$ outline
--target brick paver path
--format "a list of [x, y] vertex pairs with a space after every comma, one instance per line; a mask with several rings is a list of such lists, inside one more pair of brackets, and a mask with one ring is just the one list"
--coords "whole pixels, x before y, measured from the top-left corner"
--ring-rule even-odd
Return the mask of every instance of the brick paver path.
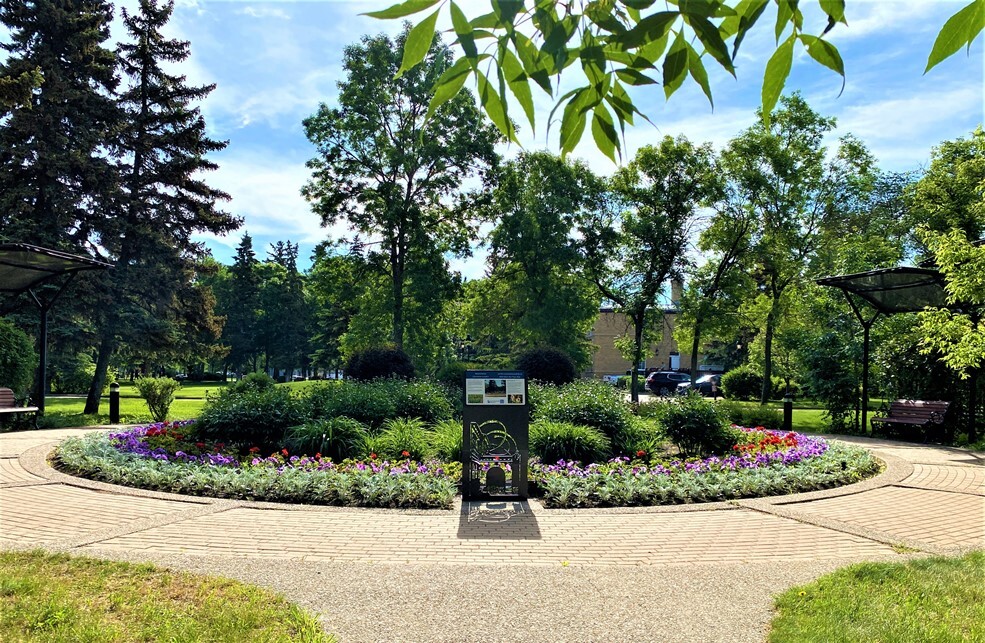
[[[609, 510], [547, 510], [537, 502], [457, 504], [454, 511], [393, 511], [267, 504], [167, 495], [71, 479], [49, 468], [43, 458], [57, 442], [84, 429], [0, 434], [0, 549], [38, 547], [137, 560], [183, 561], [178, 566], [238, 576], [275, 587], [326, 615], [338, 609], [338, 593], [324, 606], [287, 581], [278, 580], [278, 564], [356, 565], [366, 570], [390, 565], [389, 578], [414, 570], [452, 570], [435, 585], [450, 586], [456, 571], [494, 565], [504, 572], [480, 576], [504, 584], [519, 576], [531, 588], [541, 579], [551, 579], [555, 569], [577, 569], [586, 578], [615, 587], [628, 574], [637, 584], [658, 583], [666, 576], [631, 576], [646, 569], [697, 578], [718, 568], [738, 569], [721, 590], [694, 586], [678, 591], [680, 601], [706, 600], [715, 610], [726, 610], [753, 587], [771, 592], [853, 560], [896, 560], [904, 550], [947, 555], [985, 546], [985, 456], [955, 449], [857, 438], [845, 439], [868, 447], [888, 463], [887, 472], [875, 479], [838, 490], [702, 506]], [[348, 613], [333, 621], [325, 615], [328, 628], [354, 640], [391, 638], [385, 625], [360, 622], [360, 613]], [[640, 602], [637, 613], [621, 615], [616, 629], [602, 621], [597, 624], [598, 638], [615, 636], [635, 618], [673, 618], [672, 595], [666, 597], [667, 612], [660, 612], [662, 602]], [[391, 611], [416, 600], [413, 589], [390, 584], [382, 596], [365, 595], [364, 600]], [[770, 613], [768, 594], [750, 599], [748, 632], [765, 627]], [[692, 641], [722, 636], [711, 613], [707, 630], [694, 629]], [[453, 602], [445, 606], [448, 623], [460, 618], [465, 607]], [[753, 572], [767, 569], [800, 571], [787, 577], [781, 571], [757, 580]], [[540, 590], [540, 601], [552, 600], [551, 587]], [[257, 581], [251, 573], [276, 565]], [[560, 603], [554, 608], [559, 615], [574, 607]], [[528, 630], [534, 641], [548, 629]], [[560, 587], [570, 581], [562, 577], [552, 581]], [[523, 576], [539, 568], [543, 576]], [[540, 614], [527, 610], [533, 624]], [[411, 610], [406, 619], [424, 618]], [[556, 641], [571, 629], [552, 635]], [[599, 595], [600, 605], [612, 598]]]

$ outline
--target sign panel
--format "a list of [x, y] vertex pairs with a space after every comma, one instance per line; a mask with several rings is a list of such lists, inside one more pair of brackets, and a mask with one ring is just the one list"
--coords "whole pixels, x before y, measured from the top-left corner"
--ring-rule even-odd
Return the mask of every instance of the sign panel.
[[520, 371], [466, 371], [464, 392], [463, 421], [463, 468], [462, 487], [463, 497], [467, 499], [509, 496], [527, 498], [527, 472], [529, 424], [528, 392], [525, 374]]

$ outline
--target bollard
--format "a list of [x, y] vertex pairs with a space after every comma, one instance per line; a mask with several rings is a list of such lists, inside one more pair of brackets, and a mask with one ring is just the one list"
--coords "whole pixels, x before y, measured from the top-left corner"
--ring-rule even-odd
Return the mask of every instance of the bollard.
[[112, 382], [110, 385], [109, 408], [110, 422], [112, 424], [119, 424], [120, 420], [120, 395], [119, 391], [120, 387], [117, 382]]
[[792, 396], [788, 390], [783, 399], [783, 429], [786, 433], [792, 431], [792, 419], [793, 401]]

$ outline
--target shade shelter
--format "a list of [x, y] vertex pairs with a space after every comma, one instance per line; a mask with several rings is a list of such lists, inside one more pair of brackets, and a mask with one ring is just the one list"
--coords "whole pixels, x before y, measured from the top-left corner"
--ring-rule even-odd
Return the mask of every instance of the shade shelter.
[[[827, 277], [816, 280], [819, 285], [835, 287], [841, 289], [863, 329], [862, 420], [862, 430], [867, 431], [868, 380], [869, 366], [869, 337], [871, 326], [880, 315], [924, 311], [927, 307], [954, 308], [947, 301], [944, 277], [938, 270], [927, 267], [896, 267], [846, 275]], [[977, 372], [972, 372], [970, 386], [970, 434], [975, 433], [976, 411]], [[867, 304], [874, 312], [867, 318], [853, 295]]]
[[[42, 415], [45, 407], [48, 311], [79, 271], [113, 268], [111, 264], [76, 255], [23, 243], [0, 244], [0, 292], [20, 293], [27, 292], [40, 312], [39, 360], [36, 403]], [[38, 287], [53, 282], [59, 287], [49, 296], [44, 296]]]

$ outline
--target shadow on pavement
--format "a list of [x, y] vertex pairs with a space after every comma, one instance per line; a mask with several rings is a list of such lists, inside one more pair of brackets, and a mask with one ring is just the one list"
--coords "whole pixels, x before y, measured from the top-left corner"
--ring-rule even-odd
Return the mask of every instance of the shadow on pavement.
[[488, 500], [484, 501], [463, 501], [458, 532], [459, 539], [515, 540], [538, 540], [542, 538], [537, 521], [526, 501], [520, 500]]

